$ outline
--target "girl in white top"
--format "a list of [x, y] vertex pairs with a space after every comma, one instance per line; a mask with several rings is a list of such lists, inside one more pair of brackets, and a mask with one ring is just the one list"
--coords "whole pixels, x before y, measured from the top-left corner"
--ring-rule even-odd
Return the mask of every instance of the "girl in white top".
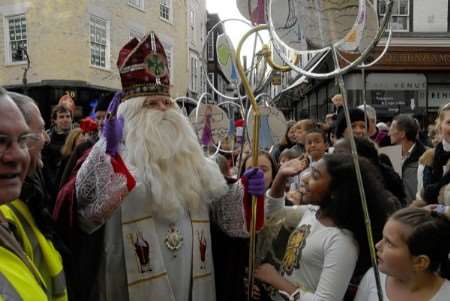
[[[285, 252], [278, 270], [270, 264], [266, 263], [257, 267], [255, 274], [256, 278], [277, 290], [279, 294], [272, 295], [272, 300], [283, 300], [280, 295], [289, 296], [287, 300], [316, 301], [338, 301], [343, 299], [356, 266], [364, 273], [370, 265], [363, 216], [354, 167], [351, 155], [345, 154], [327, 155], [311, 167], [311, 175], [305, 178], [305, 187], [303, 200], [313, 205], [284, 208], [284, 184], [287, 178], [299, 173], [306, 167], [302, 160], [294, 159], [281, 166], [267, 195], [266, 204], [266, 212], [269, 217], [278, 214], [286, 215], [286, 223], [293, 225], [295, 229], [290, 235]], [[367, 160], [360, 158], [360, 164], [375, 236], [381, 238], [381, 230], [388, 216], [383, 190], [375, 176], [376, 172]]]
[[[412, 301], [446, 301], [450, 300], [449, 266], [450, 238], [450, 223], [441, 213], [415, 208], [406, 208], [398, 211], [388, 220], [383, 231], [383, 239], [376, 244], [383, 296], [385, 301], [401, 301], [405, 300]], [[378, 301], [377, 290], [373, 271], [371, 268], [366, 274], [360, 284], [355, 301]]]

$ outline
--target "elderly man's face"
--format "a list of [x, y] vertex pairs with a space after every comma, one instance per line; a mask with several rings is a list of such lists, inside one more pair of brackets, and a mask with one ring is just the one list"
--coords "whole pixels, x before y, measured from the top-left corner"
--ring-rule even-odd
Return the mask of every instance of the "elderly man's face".
[[152, 109], [161, 111], [165, 111], [169, 109], [174, 107], [174, 102], [168, 97], [166, 96], [157, 95], [153, 96], [150, 96], [146, 97], [146, 98], [143, 105], [144, 108]]
[[30, 166], [32, 170], [37, 167], [42, 167], [43, 165], [41, 156], [41, 152], [45, 144], [50, 141], [49, 137], [45, 130], [45, 123], [38, 108], [34, 103], [28, 104], [28, 109], [30, 113], [31, 118], [29, 124], [30, 131], [35, 134], [37, 139], [33, 145], [29, 149], [30, 156], [31, 162]]
[[0, 98], [0, 146], [3, 150], [0, 154], [0, 204], [9, 202], [19, 197], [22, 187], [23, 182], [27, 174], [30, 162], [30, 157], [28, 149], [24, 142], [25, 136], [29, 133], [29, 129], [21, 113], [17, 107], [8, 96]]

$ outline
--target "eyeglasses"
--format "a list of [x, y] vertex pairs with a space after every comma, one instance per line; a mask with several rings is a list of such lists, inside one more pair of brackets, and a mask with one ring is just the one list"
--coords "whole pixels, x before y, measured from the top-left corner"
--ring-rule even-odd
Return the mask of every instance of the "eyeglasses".
[[16, 142], [21, 150], [27, 150], [34, 145], [34, 144], [38, 139], [37, 135], [33, 133], [26, 133], [28, 134], [23, 134], [14, 140], [12, 136], [4, 135], [0, 134], [0, 156], [3, 156], [6, 151], [11, 147], [14, 142]]

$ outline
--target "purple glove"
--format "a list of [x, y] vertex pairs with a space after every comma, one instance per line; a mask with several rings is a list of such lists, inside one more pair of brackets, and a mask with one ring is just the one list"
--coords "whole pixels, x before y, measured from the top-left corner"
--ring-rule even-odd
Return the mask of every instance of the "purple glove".
[[124, 94], [119, 90], [114, 96], [108, 108], [105, 123], [103, 129], [103, 135], [106, 140], [106, 153], [111, 154], [109, 155], [114, 156], [117, 154], [119, 145], [123, 135], [124, 120], [121, 116], [117, 118], [116, 114], [122, 98]]
[[265, 191], [264, 172], [259, 168], [250, 168], [245, 171], [243, 175], [247, 178], [248, 188], [248, 193], [252, 195], [257, 197], [262, 196], [264, 195]]

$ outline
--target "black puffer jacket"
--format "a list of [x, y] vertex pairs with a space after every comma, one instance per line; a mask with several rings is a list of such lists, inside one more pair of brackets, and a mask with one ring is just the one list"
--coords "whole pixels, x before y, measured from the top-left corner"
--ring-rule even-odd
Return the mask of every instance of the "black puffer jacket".
[[450, 152], [446, 152], [443, 148], [442, 143], [439, 143], [435, 148], [433, 154], [432, 152], [431, 164], [425, 164], [423, 175], [423, 200], [430, 204], [437, 203], [438, 199], [439, 193], [442, 187], [450, 183], [450, 171], [443, 175], [444, 166], [447, 165], [450, 158]]

